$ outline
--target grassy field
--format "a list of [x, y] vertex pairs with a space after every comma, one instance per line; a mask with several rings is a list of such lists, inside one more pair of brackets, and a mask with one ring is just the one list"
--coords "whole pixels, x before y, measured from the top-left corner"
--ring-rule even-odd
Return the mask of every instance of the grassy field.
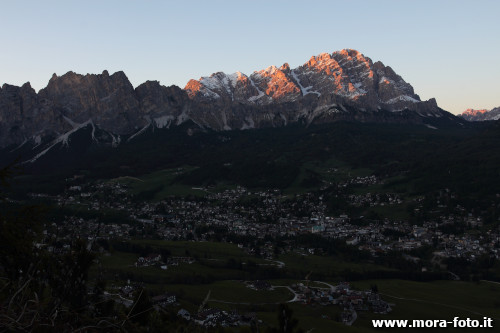
[[294, 253], [289, 253], [291, 254], [281, 255], [276, 259], [282, 261], [286, 264], [286, 268], [291, 271], [298, 271], [307, 273], [312, 272], [310, 277], [311, 281], [315, 279], [315, 275], [339, 276], [344, 272], [348, 270], [355, 272], [377, 271], [384, 270], [392, 270], [384, 266], [364, 263], [357, 263], [344, 260], [338, 257], [329, 256], [307, 255], [307, 256]]
[[324, 185], [323, 181], [334, 183], [344, 181], [352, 177], [362, 176], [360, 177], [368, 176], [373, 174], [373, 170], [366, 168], [353, 168], [344, 162], [336, 159], [330, 159], [324, 162], [316, 161], [310, 161], [303, 164], [300, 168], [300, 172], [291, 184], [282, 191], [284, 195], [302, 194], [317, 190], [318, 190]]
[[407, 203], [404, 203], [400, 204], [390, 205], [370, 207], [370, 210], [385, 218], [387, 218], [397, 220], [408, 220], [410, 216], [410, 214], [407, 209]]
[[354, 168], [347, 163], [337, 159], [333, 158], [324, 162], [320, 162], [314, 161], [306, 163], [305, 165], [316, 172], [322, 175], [326, 180], [337, 181], [341, 181], [346, 180], [351, 177], [361, 177], [368, 176], [374, 173], [372, 169], [366, 168]]
[[[484, 282], [476, 283], [457, 281], [450, 281], [420, 282], [397, 280], [372, 280], [352, 283], [355, 287], [366, 288], [375, 283], [384, 300], [394, 304], [392, 312], [387, 315], [378, 315], [371, 313], [361, 313], [354, 326], [363, 329], [371, 326], [371, 319], [445, 319], [450, 321], [457, 316], [463, 319], [468, 318], [482, 320], [484, 316], [493, 318], [494, 328], [490, 329], [474, 329], [473, 332], [500, 332], [500, 285]], [[452, 332], [464, 331], [458, 328], [445, 330]]]
[[[223, 265], [228, 259], [234, 258], [243, 262], [250, 259], [260, 263], [270, 263], [250, 256], [233, 244], [202, 242], [173, 242], [146, 240], [131, 241], [136, 244], [168, 249], [173, 256], [199, 256], [200, 260], [192, 264], [181, 264], [162, 270], [157, 267], [134, 267], [138, 254], [114, 251], [109, 255], [100, 256], [100, 262], [105, 272], [105, 277], [116, 285], [124, 284], [123, 280], [115, 280], [118, 273], [126, 273], [133, 277], [143, 281], [152, 295], [173, 291], [178, 297], [179, 304], [176, 309], [184, 308], [195, 313], [210, 290], [210, 296], [207, 306], [228, 310], [237, 309], [240, 313], [255, 312], [263, 322], [263, 327], [277, 325], [277, 316], [276, 311], [279, 303], [291, 301], [293, 294], [286, 288], [278, 288], [268, 291], [256, 291], [246, 287], [244, 283], [245, 270], [230, 268]], [[371, 319], [445, 319], [449, 321], [456, 317], [478, 319], [482, 320], [483, 316], [490, 317], [500, 326], [500, 284], [482, 281], [478, 283], [455, 281], [420, 282], [401, 280], [368, 280], [351, 282], [352, 289], [366, 290], [376, 285], [383, 299], [391, 304], [393, 311], [385, 316], [368, 312], [358, 312], [358, 318], [352, 327], [347, 327], [337, 322], [342, 309], [334, 305], [325, 306], [288, 303], [300, 325], [305, 331], [320, 332], [373, 332]], [[359, 272], [388, 269], [382, 266], [349, 262], [335, 257], [313, 256], [304, 256], [297, 254], [287, 254], [276, 258], [286, 264], [284, 270], [307, 272], [312, 272], [310, 286], [323, 288], [327, 286], [313, 281], [318, 280], [314, 275], [329, 276], [325, 281], [334, 284], [338, 281], [340, 272], [347, 270]], [[290, 286], [297, 283], [307, 283], [301, 279], [282, 279], [268, 280], [272, 286]], [[207, 275], [213, 280], [205, 281], [196, 279]], [[206, 262], [221, 262], [222, 265], [207, 265]], [[487, 332], [500, 331], [494, 328]], [[447, 332], [460, 331], [448, 329]]]
[[164, 248], [170, 251], [172, 256], [195, 256], [201, 259], [206, 259], [227, 260], [232, 258], [244, 261], [251, 260], [257, 263], [268, 263], [267, 261], [254, 257], [246, 253], [235, 244], [216, 242], [202, 242], [180, 241], [147, 240], [133, 240], [132, 243], [149, 246], [159, 249]]
[[[171, 196], [181, 196], [192, 195], [200, 197], [205, 196], [208, 192], [200, 189], [174, 181], [181, 174], [192, 172], [197, 167], [185, 166], [181, 168], [167, 169], [161, 170], [135, 177], [128, 176], [111, 179], [108, 182], [112, 183], [119, 182], [129, 187], [129, 193], [137, 196], [146, 195], [148, 200], [153, 201], [159, 201]], [[368, 176], [373, 174], [373, 170], [366, 168], [353, 168], [344, 162], [336, 159], [331, 159], [324, 162], [313, 161], [304, 163], [301, 167], [299, 173], [295, 179], [283, 192], [285, 195], [300, 194], [306, 193], [312, 190], [317, 190], [324, 184], [320, 181], [335, 182], [344, 181], [352, 177], [361, 177]], [[236, 188], [234, 184], [219, 183], [215, 188], [211, 189], [210, 192], [220, 192], [226, 189]], [[383, 191], [382, 185], [376, 185], [369, 187], [364, 187], [357, 190], [361, 193]], [[312, 177], [317, 179], [318, 183], [313, 185], [307, 185], [308, 177]]]
[[289, 301], [293, 298], [293, 294], [286, 288], [276, 288], [273, 290], [258, 291], [248, 288], [242, 281], [228, 280], [223, 281], [218, 281], [210, 284], [202, 285], [184, 285], [180, 284], [174, 285], [169, 285], [167, 289], [174, 291], [181, 291], [180, 293], [192, 299], [196, 302], [201, 302], [210, 290], [211, 293], [210, 298], [210, 304], [214, 306], [220, 306], [217, 304], [232, 303], [231, 306], [244, 305], [254, 305], [277, 304]]
[[[428, 306], [437, 306], [442, 309], [435, 314], [443, 315], [445, 311], [451, 315], [458, 312], [470, 315], [482, 315], [492, 317], [496, 317], [500, 321], [500, 284], [485, 282], [476, 283], [459, 281], [449, 281], [419, 282], [399, 280], [376, 280], [372, 281], [366, 281], [354, 282], [353, 285], [358, 288], [369, 288], [370, 285], [376, 284], [380, 293], [383, 294], [387, 301], [396, 303], [413, 304], [416, 311], [420, 308], [424, 308]], [[399, 312], [396, 306], [394, 313], [396, 316]], [[426, 309], [421, 311], [428, 312]]]
[[[368, 281], [356, 281], [351, 285], [355, 288], [365, 290], [376, 284], [383, 299], [392, 304], [393, 311], [386, 315], [376, 314], [369, 312], [358, 312], [358, 318], [351, 328], [335, 322], [335, 315], [340, 313], [340, 308], [335, 306], [320, 307], [311, 305], [297, 304], [291, 305], [295, 317], [299, 320], [299, 324], [302, 329], [317, 332], [371, 332], [382, 331], [372, 327], [371, 319], [445, 319], [450, 321], [457, 316], [463, 319], [468, 318], [482, 320], [484, 316], [493, 318], [494, 329], [474, 329], [473, 332], [500, 332], [500, 285], [487, 282], [474, 283], [468, 282], [452, 281], [419, 282], [400, 280], [370, 280]], [[258, 317], [272, 325], [276, 325], [276, 315], [269, 313], [260, 313]], [[463, 332], [464, 329], [445, 329], [444, 332]], [[401, 329], [391, 329], [391, 331], [408, 331]]]
[[[368, 289], [373, 284], [377, 284], [383, 299], [392, 304], [393, 311], [386, 315], [374, 314], [370, 312], [358, 312], [358, 318], [352, 327], [345, 326], [336, 321], [341, 311], [340, 307], [332, 305], [328, 306], [308, 305], [296, 303], [288, 303], [293, 312], [294, 318], [298, 319], [300, 327], [306, 331], [319, 332], [370, 332], [381, 331], [372, 328], [371, 319], [442, 319], [451, 320], [455, 317], [476, 319], [481, 320], [485, 316], [493, 318], [495, 324], [500, 322], [498, 301], [500, 297], [500, 286], [485, 282], [478, 284], [466, 282], [443, 281], [431, 282], [418, 282], [398, 280], [372, 280], [357, 282], [353, 285], [362, 289]], [[225, 304], [217, 302], [209, 301], [208, 306], [229, 310], [234, 309], [241, 311], [256, 311], [264, 326], [277, 326], [277, 305], [261, 305], [266, 302], [280, 301], [286, 299], [287, 295], [272, 294], [272, 292], [256, 292], [249, 289], [245, 291], [240, 282], [232, 281], [222, 281], [214, 284], [203, 286], [192, 286], [176, 285], [170, 287], [183, 291], [185, 296], [196, 302], [201, 302], [211, 289], [211, 299], [215, 299], [240, 302], [252, 301], [253, 305], [233, 304]], [[287, 281], [271, 281], [271, 283], [292, 284], [293, 280]], [[446, 332], [459, 332], [464, 330], [447, 328]], [[498, 323], [496, 328], [482, 331], [491, 332], [498, 332]], [[192, 304], [191, 308], [196, 311], [196, 304]], [[394, 297], [388, 297], [390, 291]], [[482, 332], [477, 329], [473, 331]], [[404, 331], [395, 329], [394, 331]], [[409, 298], [404, 300], [400, 298]]]
[[137, 177], [123, 177], [111, 179], [109, 182], [119, 182], [128, 186], [131, 194], [135, 195], [148, 194], [148, 199], [154, 201], [159, 201], [170, 196], [181, 196], [192, 195], [201, 197], [205, 196], [207, 192], [187, 185], [179, 184], [173, 184], [172, 181], [180, 174], [194, 170], [196, 168], [190, 167], [183, 167], [185, 168], [166, 169], [154, 172]]
[[203, 284], [208, 281], [230, 279], [244, 279], [246, 275], [244, 271], [236, 269], [226, 268], [224, 260], [220, 265], [207, 265], [201, 262], [197, 262], [190, 264], [182, 263], [177, 266], [170, 265], [167, 270], [161, 270], [158, 266], [140, 267], [135, 267], [134, 264], [140, 255], [115, 251], [110, 257], [103, 256], [100, 260], [101, 264], [104, 269], [104, 276], [114, 281], [117, 275], [125, 276], [129, 278], [133, 281], [135, 280], [144, 282], [150, 284], [157, 284], [162, 285], [168, 283], [178, 283], [185, 281], [190, 284], [196, 283]]
[[[335, 318], [339, 316], [341, 312], [340, 308], [334, 305], [326, 306], [316, 306], [293, 303], [288, 305], [293, 312], [293, 318], [297, 318], [299, 327], [306, 331], [312, 330], [312, 332], [358, 332], [358, 329], [346, 326], [336, 321]], [[266, 326], [276, 327], [278, 324], [276, 308], [272, 311], [261, 311], [257, 313], [259, 318], [263, 321]]]

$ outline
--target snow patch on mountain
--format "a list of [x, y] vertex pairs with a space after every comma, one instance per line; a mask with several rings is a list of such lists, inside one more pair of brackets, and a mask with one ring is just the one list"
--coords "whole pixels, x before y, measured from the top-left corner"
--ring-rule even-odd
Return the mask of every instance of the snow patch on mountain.
[[132, 135], [132, 136], [128, 138], [127, 142], [129, 142], [134, 138], [143, 133], [152, 125], [152, 122], [150, 118], [145, 118], [148, 120], [148, 124], [147, 124], [141, 129], [137, 132]]
[[232, 74], [230, 74], [227, 76], [231, 84], [231, 87], [234, 88], [235, 88], [239, 79], [243, 77], [247, 77], [244, 74], [238, 71]]
[[470, 121], [490, 121], [499, 120], [500, 118], [500, 107], [497, 107], [490, 110], [484, 109], [468, 109], [458, 116]]
[[89, 121], [89, 123], [92, 127], [92, 129], [91, 136], [94, 141], [98, 142], [98, 141], [95, 136], [95, 133], [96, 129], [94, 124], [91, 118]]
[[401, 95], [397, 97], [396, 97], [384, 102], [384, 103], [389, 104], [393, 104], [401, 101], [406, 102], [419, 103], [420, 101], [410, 96], [406, 95]]
[[231, 128], [227, 123], [227, 117], [225, 112], [223, 110], [221, 113], [223, 124], [223, 129], [227, 131], [231, 130]]
[[23, 146], [28, 142], [28, 139], [25, 139], [22, 143], [13, 149], [8, 152], [11, 153], [19, 149]]
[[228, 75], [222, 72], [212, 74], [210, 77], [202, 77], [199, 81], [203, 87], [201, 90], [205, 97], [220, 98], [220, 94], [215, 91], [224, 92], [234, 100], [234, 90], [236, 87], [238, 81], [247, 77], [240, 72], [236, 72]]
[[353, 84], [357, 91], [361, 94], [366, 94], [367, 92], [366, 90], [362, 88], [363, 84], [362, 82], [358, 82]]
[[187, 113], [185, 108], [184, 108], [181, 114], [177, 117], [177, 121], [176, 124], [177, 126], [183, 123], [189, 119], [191, 119], [190, 118]]
[[245, 121], [242, 127], [241, 126], [241, 130], [251, 129], [255, 128], [255, 124], [253, 118], [250, 116], [246, 116], [245, 119]]
[[252, 86], [258, 91], [258, 95], [248, 98], [248, 101], [254, 102], [259, 99], [265, 95], [265, 93], [260, 90], [254, 82], [251, 77], [248, 77], [249, 80]]
[[281, 113], [280, 112], [280, 116], [284, 121], [284, 125], [286, 126], [288, 122], [287, 118], [286, 117], [286, 116]]
[[213, 76], [209, 76], [211, 77], [203, 77], [200, 79], [200, 83], [206, 88], [212, 90], [216, 90], [214, 89], [220, 88], [220, 82]]
[[203, 95], [206, 97], [215, 99], [219, 99], [220, 97], [220, 95], [208, 89], [204, 89], [203, 91]]
[[311, 91], [309, 90], [313, 88], [313, 86], [303, 87], [298, 76], [293, 69], [291, 72], [292, 77], [294, 78], [298, 85], [301, 91], [303, 96], [307, 95], [308, 94], [317, 94], [318, 98], [322, 94], [316, 91]]
[[80, 129], [85, 127], [91, 124], [92, 128], [93, 128], [92, 135], [93, 140], [97, 141], [94, 136], [95, 127], [91, 119], [81, 124], [78, 124], [76, 127], [60, 136], [51, 142], [51, 143], [48, 148], [47, 148], [33, 157], [33, 158], [23, 163], [32, 163], [34, 162], [49, 151], [55, 146], [60, 143], [62, 143], [62, 146], [66, 146], [69, 147], [69, 137]]
[[263, 71], [270, 75], [272, 75], [276, 74], [279, 70], [276, 66], [272, 65], [268, 67]]
[[77, 126], [81, 125], [75, 122], [69, 118], [65, 116], [62, 117], [74, 128], [79, 127]]
[[153, 119], [153, 120], [157, 128], [169, 128], [169, 127], [171, 123], [175, 118], [174, 116], [170, 115], [167, 115], [156, 118]]
[[117, 135], [116, 137], [111, 133], [109, 133], [112, 138], [112, 144], [111, 144], [113, 148], [117, 147], [121, 142], [121, 138], [120, 135]]
[[[389, 83], [393, 83], [395, 82], [391, 79], [384, 76], [381, 76], [380, 80], [379, 78], [379, 84], [382, 83], [391, 84]], [[379, 76], [380, 75], [383, 75], [383, 72], [382, 71], [378, 71]]]

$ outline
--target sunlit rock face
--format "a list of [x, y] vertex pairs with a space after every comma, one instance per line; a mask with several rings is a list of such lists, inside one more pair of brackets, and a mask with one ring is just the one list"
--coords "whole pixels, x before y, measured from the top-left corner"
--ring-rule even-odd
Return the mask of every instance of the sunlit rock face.
[[498, 107], [491, 110], [484, 109], [478, 110], [472, 109], [468, 109], [461, 114], [459, 116], [469, 121], [480, 121], [495, 120], [499, 120], [500, 118], [500, 107]]
[[192, 80], [184, 87], [190, 98], [196, 100], [220, 100], [224, 102], [237, 102], [247, 104], [265, 104], [295, 101], [308, 95], [327, 100], [348, 103], [375, 110], [382, 105], [385, 109], [400, 110], [405, 108], [416, 109], [414, 104], [421, 102], [419, 96], [415, 94], [411, 85], [407, 83], [389, 67], [384, 66], [381, 62], [373, 63], [371, 59], [354, 50], [347, 49], [330, 54], [324, 53], [312, 57], [303, 65], [293, 69], [286, 63], [280, 67], [271, 66], [263, 70], [257, 71], [248, 76], [241, 73], [227, 74], [220, 72], [196, 80]]
[[[440, 117], [443, 111], [439, 109], [434, 99], [423, 101], [414, 93], [413, 88], [391, 69], [380, 62], [375, 63], [356, 50], [347, 49], [331, 53], [324, 53], [311, 57], [305, 64], [292, 69], [287, 62], [280, 67], [272, 66], [247, 75], [239, 72], [231, 74], [220, 72], [188, 82], [184, 89], [174, 86], [168, 87], [162, 86], [156, 81], [147, 81], [134, 89], [124, 72], [81, 75], [69, 72], [61, 76], [54, 74], [45, 88], [36, 93], [28, 83], [20, 87], [5, 84], [0, 90], [0, 147], [31, 141], [37, 142], [46, 135], [57, 137], [90, 122], [98, 128], [116, 135], [132, 135], [146, 128], [168, 128], [190, 120], [202, 127], [217, 130], [227, 130], [282, 126], [297, 122], [309, 124], [342, 120], [369, 121], [418, 121], [418, 117]], [[386, 116], [388, 110], [395, 115]]]
[[[271, 66], [263, 70], [257, 71], [248, 76], [241, 73], [227, 74], [220, 72], [195, 80], [190, 80], [184, 89], [192, 101], [199, 102], [200, 109], [191, 111], [192, 117], [198, 119], [207, 126], [220, 129], [248, 128], [266, 126], [277, 126], [304, 119], [308, 122], [329, 121], [348, 118], [340, 105], [353, 107], [361, 111], [376, 112], [381, 109], [397, 112], [404, 110], [411, 110], [422, 116], [440, 116], [441, 112], [434, 99], [424, 102], [415, 94], [412, 86], [406, 82], [389, 67], [380, 62], [373, 63], [371, 59], [355, 50], [346, 49], [331, 54], [323, 53], [312, 57], [304, 64], [292, 70], [287, 62], [280, 67]], [[356, 116], [356, 119], [374, 118], [371, 116]], [[213, 120], [214, 114], [218, 114], [217, 121]]]

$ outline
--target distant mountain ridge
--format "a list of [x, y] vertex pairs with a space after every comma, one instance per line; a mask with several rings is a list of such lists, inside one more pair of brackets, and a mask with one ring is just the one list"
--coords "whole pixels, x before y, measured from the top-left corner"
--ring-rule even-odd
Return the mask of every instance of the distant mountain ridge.
[[330, 54], [324, 53], [313, 57], [303, 65], [291, 70], [287, 62], [280, 67], [271, 66], [263, 70], [257, 71], [248, 76], [239, 72], [229, 75], [221, 72], [215, 73], [208, 77], [203, 77], [198, 80], [190, 80], [185, 88], [191, 98], [203, 100], [229, 100], [249, 104], [266, 104], [293, 101], [310, 94], [316, 97], [335, 95], [338, 101], [344, 102], [348, 100], [352, 103], [370, 109], [381, 107], [391, 110], [400, 110], [406, 107], [412, 108], [412, 104], [421, 102], [419, 96], [415, 94], [411, 85], [407, 83], [389, 67], [384, 66], [381, 62], [373, 63], [371, 59], [354, 50], [347, 49]]
[[469, 121], [480, 121], [495, 120], [499, 120], [500, 118], [500, 107], [498, 107], [491, 110], [481, 109], [482, 110], [468, 109], [461, 114], [459, 116]]
[[391, 69], [380, 62], [375, 63], [357, 51], [347, 49], [330, 54], [324, 53], [313, 57], [303, 65], [292, 70], [287, 63], [278, 68], [274, 66], [255, 72], [249, 76], [238, 72], [230, 75], [220, 72], [195, 80], [190, 80], [184, 89], [175, 86], [165, 87], [154, 81], [147, 81], [134, 89], [124, 72], [80, 75], [72, 72], [59, 76], [54, 74], [45, 88], [36, 93], [28, 82], [21, 87], [4, 84], [0, 91], [0, 147], [29, 144], [35, 147], [45, 144], [66, 142], [64, 136], [90, 124], [93, 129], [92, 133], [108, 133], [91, 139], [111, 145], [118, 145], [125, 136], [129, 141], [149, 128], [166, 128], [179, 125], [190, 120], [201, 128], [211, 129], [216, 131], [284, 126], [291, 123], [321, 123], [341, 120], [383, 122], [426, 123], [428, 119], [443, 117], [453, 119], [452, 115], [438, 107], [435, 100], [423, 101], [414, 93], [413, 88]]

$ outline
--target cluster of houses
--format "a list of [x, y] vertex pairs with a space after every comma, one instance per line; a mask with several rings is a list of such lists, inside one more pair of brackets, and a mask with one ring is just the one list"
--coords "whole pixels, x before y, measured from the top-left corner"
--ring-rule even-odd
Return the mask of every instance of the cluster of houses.
[[[157, 239], [207, 241], [219, 235], [222, 242], [230, 234], [263, 240], [259, 248], [238, 244], [249, 253], [271, 260], [278, 253], [295, 251], [305, 255], [321, 253], [320, 249], [299, 247], [294, 242], [293, 237], [289, 237], [278, 250], [272, 239], [308, 234], [314, 234], [327, 238], [344, 240], [347, 244], [369, 252], [374, 256], [391, 251], [403, 251], [405, 260], [417, 263], [420, 259], [406, 253], [424, 246], [433, 246], [435, 257], [445, 258], [454, 257], [473, 260], [485, 254], [500, 260], [500, 227], [480, 233], [450, 233], [454, 226], [463, 225], [469, 230], [483, 227], [483, 219], [480, 214], [471, 212], [460, 206], [450, 208], [440, 199], [432, 213], [440, 217], [415, 225], [405, 220], [364, 220], [360, 223], [353, 223], [348, 215], [328, 216], [326, 201], [322, 194], [308, 193], [291, 197], [283, 195], [280, 190], [252, 191], [240, 186], [217, 193], [211, 193], [209, 189], [202, 189], [208, 194], [202, 199], [172, 198], [155, 203], [137, 203], [132, 201], [125, 186], [117, 182], [69, 187], [69, 196], [51, 196], [36, 193], [31, 196], [52, 199], [62, 206], [69, 202], [84, 206], [91, 211], [118, 210], [127, 212], [133, 223], [102, 223], [98, 218], [86, 219], [75, 216], [66, 216], [63, 223], [51, 223], [44, 225], [43, 238], [37, 246], [46, 247], [55, 254], [69, 251], [71, 242], [78, 238], [87, 239], [91, 247], [97, 240], [120, 239], [153, 236]], [[319, 288], [301, 284], [289, 286], [295, 294], [294, 301], [322, 306], [336, 305], [342, 308], [340, 320], [350, 326], [356, 319], [358, 311], [370, 311], [383, 314], [391, 311], [391, 307], [376, 292], [352, 290], [347, 282], [328, 288]], [[183, 308], [177, 313], [180, 317], [206, 327], [244, 325], [256, 320], [255, 314], [242, 315], [217, 309], [205, 309], [193, 315]], [[352, 206], [398, 205], [403, 202], [401, 197], [392, 193], [378, 194], [367, 193], [358, 195], [345, 194], [344, 198]], [[163, 269], [183, 263], [190, 264], [196, 261], [189, 256], [163, 258], [160, 254], [153, 253], [139, 257], [135, 263], [136, 267], [158, 266]], [[152, 301], [156, 309], [178, 304], [175, 294], [166, 293], [152, 297]], [[380, 180], [373, 176], [352, 178], [336, 186], [342, 187], [379, 184]], [[128, 284], [119, 289], [119, 297], [130, 303], [137, 286]], [[247, 281], [245, 285], [257, 291], [270, 290], [274, 287], [266, 281]], [[418, 198], [414, 213], [419, 214], [423, 209]]]
[[[340, 320], [347, 325], [351, 325], [357, 319], [357, 312], [362, 311], [369, 311], [380, 314], [386, 314], [392, 311], [390, 304], [383, 300], [378, 293], [371, 290], [360, 291], [351, 289], [349, 283], [345, 282], [340, 283], [336, 286], [328, 285], [328, 288], [314, 287], [310, 286], [310, 280], [305, 283], [292, 284], [289, 288], [294, 294], [294, 298], [289, 302], [296, 302], [311, 305], [327, 306], [332, 305], [338, 305], [342, 310]], [[276, 288], [266, 281], [256, 280], [258, 281], [244, 281], [246, 286], [254, 290], [272, 290]]]
[[[216, 308], [200, 309], [196, 314], [191, 314], [188, 310], [181, 308], [177, 313], [177, 315], [187, 321], [190, 321], [198, 325], [209, 327], [222, 327], [247, 325], [248, 326], [253, 322], [257, 321], [256, 314], [252, 313], [240, 314], [236, 311], [225, 311]], [[127, 284], [119, 289], [119, 294], [107, 294], [108, 297], [113, 297], [113, 299], [129, 307], [133, 306], [133, 296], [139, 289], [144, 287], [143, 285], [126, 283]], [[151, 301], [153, 308], [157, 311], [171, 307], [179, 306], [178, 300], [176, 295], [169, 292], [164, 293], [151, 297]]]
[[361, 185], [366, 185], [364, 186], [380, 184], [383, 182], [381, 180], [374, 175], [369, 175], [371, 176], [361, 176], [351, 177], [345, 182], [346, 184]]
[[[369, 220], [361, 224], [353, 224], [347, 215], [328, 216], [326, 203], [322, 194], [308, 193], [291, 197], [283, 195], [280, 190], [251, 191], [241, 186], [215, 193], [203, 188], [207, 195], [202, 199], [197, 200], [175, 197], [155, 203], [142, 203], [132, 202], [126, 186], [117, 182], [102, 183], [73, 186], [68, 194], [77, 205], [87, 206], [88, 210], [114, 209], [126, 212], [135, 223], [100, 223], [98, 218], [88, 219], [72, 216], [66, 217], [64, 224], [47, 225], [44, 233], [48, 236], [56, 235], [61, 243], [76, 238], [85, 238], [89, 240], [138, 237], [153, 237], [168, 240], [187, 240], [204, 241], [216, 238], [223, 241], [227, 234], [253, 237], [257, 239], [293, 236], [310, 233], [316, 234], [326, 238], [345, 239], [346, 243], [368, 251], [375, 255], [389, 251], [409, 251], [427, 245], [433, 246], [439, 255], [445, 257], [462, 257], [471, 260], [485, 254], [500, 259], [500, 227], [485, 233], [456, 234], [443, 232], [442, 226], [463, 224], [470, 228], [477, 228], [483, 225], [481, 216], [469, 213], [461, 206], [454, 207], [452, 214], [442, 198], [438, 198], [436, 210], [448, 208], [437, 220], [427, 221], [417, 227], [408, 221], [394, 220]], [[371, 194], [362, 195], [343, 195], [351, 205], [367, 205], [398, 204], [403, 201], [397, 194]], [[361, 186], [379, 184], [380, 180], [374, 176], [350, 178], [336, 186]], [[279, 252], [272, 246], [260, 248], [261, 256], [270, 259]], [[69, 196], [49, 196], [41, 194], [32, 194], [55, 200], [63, 206]], [[154, 263], [146, 258], [137, 261], [137, 266], [146, 266]], [[420, 200], [416, 200], [415, 214], [421, 210]], [[391, 237], [389, 231], [397, 232], [398, 238]], [[202, 226], [204, 231], [198, 232]]]
[[[353, 290], [348, 282], [342, 282], [335, 286], [327, 284], [327, 288], [315, 286], [309, 286], [309, 282], [293, 284], [287, 288], [294, 293], [294, 298], [288, 302], [296, 302], [313, 306], [323, 306], [338, 305], [342, 311], [338, 320], [347, 325], [352, 325], [356, 319], [359, 311], [366, 311], [381, 314], [386, 314], [392, 311], [390, 304], [383, 300], [378, 293], [371, 290]], [[209, 327], [224, 326], [222, 327], [249, 325], [253, 323], [260, 322], [257, 318], [255, 313], [249, 313], [241, 314], [236, 311], [224, 311], [220, 309], [201, 306], [199, 312], [192, 314], [183, 308], [178, 311], [177, 315], [186, 320], [202, 326]], [[113, 298], [129, 307], [133, 305], [133, 295], [145, 285], [129, 282], [125, 286], [119, 287], [119, 293]], [[151, 303], [156, 310], [179, 305], [176, 294], [168, 292], [151, 297]], [[271, 285], [268, 281], [256, 280], [254, 281], [242, 281], [247, 287], [257, 291], [266, 291], [273, 290], [278, 287]], [[106, 294], [110, 297], [114, 294]]]
[[171, 293], [163, 293], [163, 294], [155, 296], [151, 298], [151, 302], [152, 302], [154, 307], [158, 310], [158, 309], [167, 307], [176, 304], [177, 298], [175, 294]]
[[[302, 283], [294, 284], [288, 287], [295, 295], [293, 299], [288, 302], [296, 302], [311, 305], [327, 306], [332, 305], [336, 305], [340, 307], [342, 311], [339, 320], [347, 325], [352, 325], [356, 319], [358, 311], [370, 311], [374, 313], [386, 314], [392, 311], [390, 304], [384, 301], [377, 292], [369, 290], [361, 291], [351, 289], [349, 283], [344, 282], [334, 286], [328, 284], [329, 288], [310, 287], [308, 283], [304, 284]], [[251, 322], [257, 320], [254, 313], [242, 315], [235, 311], [229, 312], [214, 308], [202, 309], [197, 313], [193, 315], [184, 309], [178, 310], [178, 315], [187, 320], [206, 327], [250, 325]], [[272, 290], [276, 287], [265, 281], [258, 280], [243, 282], [247, 287], [257, 291]], [[163, 296], [157, 296], [161, 300]]]
[[170, 266], [176, 266], [182, 263], [191, 264], [195, 262], [195, 259], [191, 257], [174, 257], [162, 258], [161, 254], [152, 253], [147, 256], [143, 257], [142, 256], [138, 258], [134, 265], [138, 267], [159, 266], [161, 269], [166, 270]]
[[349, 204], [356, 207], [367, 207], [382, 206], [402, 204], [404, 202], [399, 195], [392, 193], [386, 193], [382, 194], [376, 193], [367, 193], [363, 194], [351, 194], [347, 196]]
[[272, 290], [274, 289], [272, 285], [269, 282], [261, 280], [256, 280], [254, 281], [246, 281], [244, 282], [248, 288], [259, 291], [266, 290]]
[[135, 267], [143, 267], [154, 266], [162, 264], [163, 266], [162, 260], [162, 256], [159, 254], [154, 254], [152, 253], [147, 256], [143, 257], [142, 256], [138, 258], [138, 259], [135, 263]]
[[[256, 320], [256, 315], [253, 313], [242, 315], [235, 310], [231, 311], [226, 311], [216, 308], [208, 308], [210, 309], [205, 309], [190, 317], [193, 322], [199, 325], [206, 327], [215, 327], [220, 326], [224, 327], [237, 326], [250, 326], [251, 322]], [[177, 313], [181, 316], [183, 315], [182, 313]], [[184, 311], [184, 315], [186, 315]], [[182, 310], [178, 311], [181, 312]]]
[[349, 283], [344, 282], [337, 285], [326, 288], [311, 287], [302, 283], [292, 285], [291, 287], [296, 294], [296, 300], [305, 304], [318, 304], [324, 306], [331, 305], [331, 304], [340, 306], [345, 312], [360, 311], [371, 311], [375, 313], [387, 314], [392, 310], [389, 304], [381, 299], [379, 294], [371, 290], [360, 291], [351, 289]]

